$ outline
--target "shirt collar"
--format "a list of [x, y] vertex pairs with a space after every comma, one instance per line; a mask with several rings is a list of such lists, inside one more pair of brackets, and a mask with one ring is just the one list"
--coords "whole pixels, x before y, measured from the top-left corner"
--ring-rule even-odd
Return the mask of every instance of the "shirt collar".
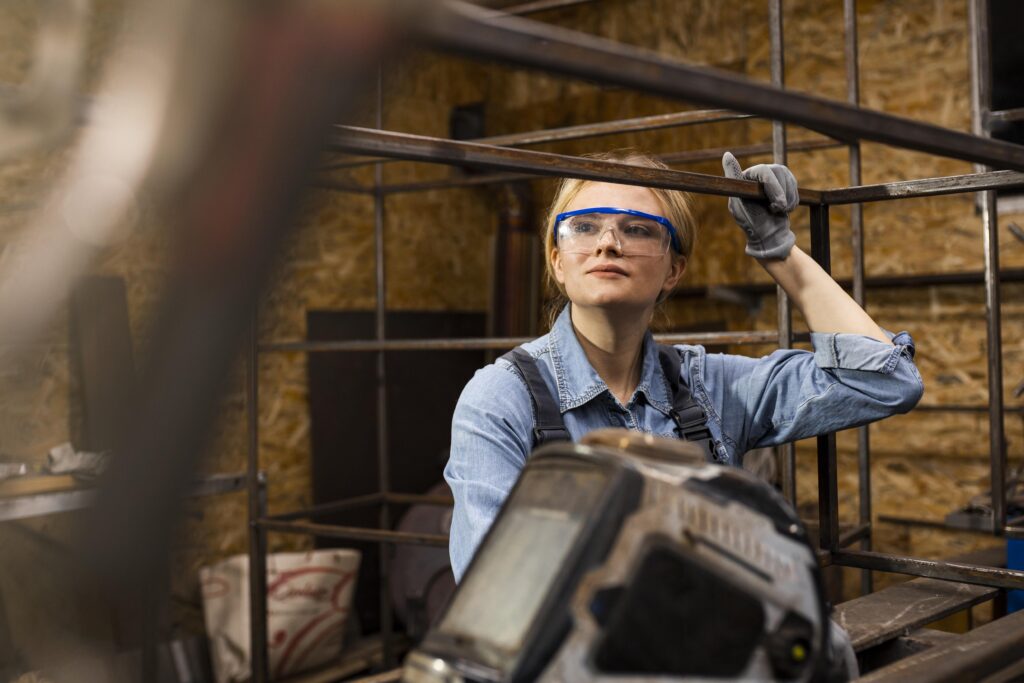
[[[556, 320], [549, 334], [551, 353], [558, 390], [559, 409], [562, 413], [580, 406], [609, 390], [607, 386], [589, 362], [572, 326], [570, 305], [566, 305]], [[640, 381], [632, 398], [634, 402], [641, 393], [652, 407], [667, 415], [671, 409], [671, 399], [668, 385], [658, 357], [657, 346], [650, 331], [646, 331], [643, 343], [643, 362]]]

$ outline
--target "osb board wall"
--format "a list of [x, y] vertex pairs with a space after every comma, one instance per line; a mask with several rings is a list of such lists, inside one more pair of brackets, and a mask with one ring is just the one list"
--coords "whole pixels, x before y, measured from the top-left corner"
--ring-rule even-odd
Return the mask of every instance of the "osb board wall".
[[[678, 111], [680, 103], [558, 77], [416, 52], [384, 74], [384, 128], [446, 137], [451, 107], [485, 101], [487, 135]], [[910, 0], [900, 3], [860, 1], [862, 102], [874, 108], [964, 130], [969, 129], [966, 6], [962, 0]], [[396, 195], [385, 201], [387, 305], [395, 309], [486, 310], [489, 271], [487, 243], [496, 226], [494, 190], [474, 188]], [[364, 197], [312, 190], [298, 222], [303, 229], [286, 250], [259, 313], [261, 339], [303, 338], [305, 311], [310, 308], [372, 309], [375, 303], [372, 201]], [[604, 0], [538, 18], [656, 50], [669, 56], [768, 79], [767, 3], [761, 0]], [[913, 514], [936, 518], [985, 488], [987, 428], [984, 417], [928, 414], [903, 417], [872, 427], [876, 513], [907, 512], [906, 500], [916, 501]], [[929, 403], [986, 401], [983, 305], [978, 287], [868, 292], [872, 312], [884, 327], [914, 332]], [[868, 275], [980, 270], [982, 262], [981, 229], [971, 196], [880, 203], [864, 207]], [[309, 503], [309, 423], [303, 354], [274, 354], [260, 358], [261, 465], [269, 472], [271, 511], [293, 509]], [[785, 3], [787, 87], [841, 99], [845, 97], [841, 4], [790, 0]], [[65, 331], [57, 324], [52, 345], [39, 356], [18, 402], [5, 400], [4, 415], [22, 426], [17, 440], [0, 431], [0, 451], [38, 462], [48, 446], [66, 440], [66, 357], [59, 343]], [[175, 573], [178, 597], [196, 603], [195, 568], [246, 549], [245, 498], [234, 495], [193, 503]], [[728, 216], [723, 198], [697, 197], [695, 203], [700, 237], [684, 285], [764, 282], [768, 276], [743, 253], [742, 239]], [[667, 152], [746, 144], [770, 140], [770, 126], [764, 121], [743, 121], [539, 146], [534, 148], [573, 154], [628, 147]], [[165, 246], [155, 226], [144, 225], [97, 268], [127, 277], [132, 323], [140, 345], [156, 299]], [[14, 207], [31, 202], [60, 168], [61, 152], [0, 167], [5, 242], [22, 223], [26, 213]], [[866, 183], [970, 172], [971, 165], [865, 143], [863, 179]], [[244, 399], [238, 363], [204, 471], [238, 471], [244, 467]], [[775, 328], [774, 299], [768, 296], [754, 313], [730, 304], [675, 300], [667, 308], [673, 325], [723, 320], [730, 329]], [[845, 150], [791, 154], [790, 164], [803, 186], [821, 188], [848, 184]], [[1007, 384], [1012, 389], [1021, 367], [1019, 288], [1007, 287], [1003, 318]], [[880, 528], [881, 547], [937, 556], [954, 549], [954, 537], [916, 534], [909, 539]], [[849, 209], [837, 206], [832, 215], [834, 271], [841, 277], [850, 276]], [[855, 518], [856, 473], [849, 436], [840, 436], [844, 520]], [[401, 162], [384, 167], [386, 184], [449, 176], [451, 169]], [[1008, 233], [1009, 216], [1000, 223], [1003, 267], [1022, 266], [1024, 246]], [[16, 59], [0, 61], [5, 79], [17, 80], [27, 43], [11, 39], [0, 43]], [[814, 498], [813, 454], [800, 449], [800, 498]], [[102, 18], [113, 13], [102, 4], [93, 51], [100, 56], [110, 27]], [[24, 36], [31, 18], [0, 23], [4, 35]], [[1019, 455], [1024, 438], [1014, 420], [1007, 420], [1012, 455]], [[306, 538], [272, 536], [273, 549], [306, 547]], [[533, 182], [538, 208], [550, 201], [552, 181]], [[808, 248], [807, 211], [793, 216], [801, 245]], [[720, 164], [709, 162], [680, 168], [719, 175]], [[352, 174], [362, 183], [373, 180], [369, 168]], [[791, 141], [814, 136], [790, 126]], [[757, 354], [771, 350], [746, 347], [734, 351]]]

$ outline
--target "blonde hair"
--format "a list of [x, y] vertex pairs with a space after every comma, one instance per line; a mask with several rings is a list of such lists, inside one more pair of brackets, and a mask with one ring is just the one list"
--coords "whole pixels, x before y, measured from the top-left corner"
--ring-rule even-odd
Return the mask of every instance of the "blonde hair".
[[[555, 244], [553, 226], [556, 216], [564, 212], [566, 208], [586, 185], [595, 181], [573, 178], [562, 178], [558, 185], [543, 224], [543, 237], [546, 280], [555, 296], [549, 301], [549, 322], [553, 324], [554, 319], [568, 301], [565, 289], [555, 278], [551, 261], [552, 250], [557, 248]], [[681, 251], [669, 250], [674, 262], [683, 259], [688, 260], [693, 250], [696, 237], [695, 221], [690, 194], [682, 191], [650, 187], [649, 189], [655, 196], [662, 207], [665, 217], [675, 226]], [[622, 163], [636, 166], [668, 170], [668, 165], [646, 154], [633, 150], [622, 150], [584, 155], [592, 159]], [[667, 297], [667, 293], [659, 299], [658, 304]]]

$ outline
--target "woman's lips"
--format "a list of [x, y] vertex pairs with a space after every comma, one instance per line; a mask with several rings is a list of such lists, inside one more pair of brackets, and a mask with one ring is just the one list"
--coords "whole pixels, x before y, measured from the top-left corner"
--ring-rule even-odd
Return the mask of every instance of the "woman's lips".
[[608, 265], [602, 265], [589, 270], [588, 274], [594, 275], [600, 277], [610, 278], [619, 277], [625, 277], [629, 275], [622, 269], [616, 266]]

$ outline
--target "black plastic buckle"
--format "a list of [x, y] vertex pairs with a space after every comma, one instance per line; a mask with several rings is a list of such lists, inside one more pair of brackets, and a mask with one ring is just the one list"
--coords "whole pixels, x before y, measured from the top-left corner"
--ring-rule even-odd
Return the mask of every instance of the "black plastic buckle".
[[535, 427], [533, 431], [534, 437], [535, 445], [538, 446], [551, 442], [562, 441], [570, 441], [571, 438], [567, 430], [563, 427]]

